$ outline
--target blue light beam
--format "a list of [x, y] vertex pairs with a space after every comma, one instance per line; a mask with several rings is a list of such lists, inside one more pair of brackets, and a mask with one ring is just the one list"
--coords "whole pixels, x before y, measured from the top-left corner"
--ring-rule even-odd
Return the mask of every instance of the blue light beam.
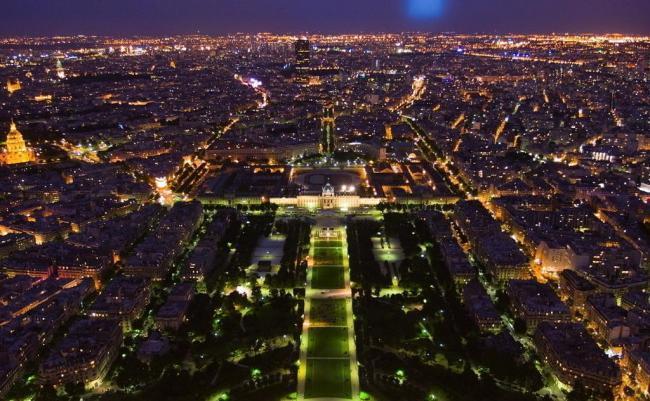
[[427, 20], [434, 19], [440, 17], [443, 13], [445, 4], [445, 0], [407, 0], [407, 13], [410, 18], [422, 20]]

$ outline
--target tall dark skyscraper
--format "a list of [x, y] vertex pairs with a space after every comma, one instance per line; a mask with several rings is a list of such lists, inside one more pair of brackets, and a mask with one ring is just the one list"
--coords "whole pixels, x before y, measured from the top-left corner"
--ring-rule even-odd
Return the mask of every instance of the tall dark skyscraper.
[[303, 37], [296, 41], [295, 45], [296, 59], [296, 63], [298, 67], [308, 67], [310, 62], [310, 43], [308, 39]]

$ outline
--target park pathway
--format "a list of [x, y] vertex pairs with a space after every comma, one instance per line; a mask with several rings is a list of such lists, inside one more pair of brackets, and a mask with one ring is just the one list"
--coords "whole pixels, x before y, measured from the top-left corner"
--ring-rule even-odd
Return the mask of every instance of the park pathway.
[[298, 375], [298, 399], [315, 401], [336, 400], [359, 400], [359, 382], [354, 330], [346, 231], [339, 217], [319, 216], [312, 232], [308, 267], [303, 329], [300, 354], [300, 365]]

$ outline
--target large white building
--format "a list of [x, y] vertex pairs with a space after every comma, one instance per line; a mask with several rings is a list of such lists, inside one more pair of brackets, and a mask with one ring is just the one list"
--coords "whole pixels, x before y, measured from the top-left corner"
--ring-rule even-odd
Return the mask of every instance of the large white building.
[[290, 198], [271, 198], [269, 202], [284, 206], [296, 206], [300, 208], [315, 209], [343, 209], [343, 210], [365, 206], [375, 206], [381, 202], [384, 198], [376, 198], [360, 197], [359, 195], [347, 193], [337, 193], [332, 185], [328, 183], [323, 186], [321, 194], [315, 195], [300, 195]]

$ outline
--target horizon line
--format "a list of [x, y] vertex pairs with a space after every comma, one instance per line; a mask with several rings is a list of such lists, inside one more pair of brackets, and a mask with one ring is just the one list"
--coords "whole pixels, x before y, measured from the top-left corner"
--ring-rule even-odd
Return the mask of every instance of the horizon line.
[[450, 31], [415, 31], [384, 31], [366, 32], [362, 31], [350, 32], [287, 31], [282, 32], [262, 31], [244, 31], [224, 33], [205, 33], [199, 32], [187, 33], [125, 34], [127, 35], [92, 33], [81, 33], [59, 34], [42, 35], [0, 34], [0, 39], [7, 39], [24, 38], [28, 39], [53, 38], [72, 38], [76, 37], [99, 38], [148, 38], [181, 37], [201, 36], [206, 37], [223, 37], [243, 35], [250, 36], [266, 35], [281, 36], [298, 36], [302, 35], [313, 36], [343, 36], [358, 35], [363, 36], [386, 35], [423, 35], [456, 36], [460, 35], [477, 36], [616, 36], [646, 38], [650, 38], [650, 33], [596, 32], [504, 32], [472, 32]]

